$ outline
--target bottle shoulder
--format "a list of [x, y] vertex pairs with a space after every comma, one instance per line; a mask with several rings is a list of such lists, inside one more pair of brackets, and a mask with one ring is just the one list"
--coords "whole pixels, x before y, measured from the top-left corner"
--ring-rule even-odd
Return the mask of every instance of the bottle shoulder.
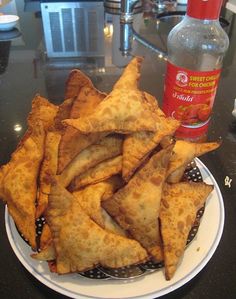
[[204, 51], [209, 51], [216, 50], [223, 53], [227, 50], [229, 44], [229, 40], [227, 35], [221, 26], [218, 20], [200, 20], [192, 18], [185, 16], [183, 20], [170, 31], [168, 38], [168, 48], [172, 46], [181, 48], [196, 49], [201, 49]]

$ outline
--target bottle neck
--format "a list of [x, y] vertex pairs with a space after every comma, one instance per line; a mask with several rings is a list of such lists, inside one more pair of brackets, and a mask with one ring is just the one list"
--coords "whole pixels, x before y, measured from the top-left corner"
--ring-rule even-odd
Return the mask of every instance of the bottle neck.
[[187, 10], [186, 14], [190, 17], [197, 19], [206, 20], [204, 19], [211, 20], [215, 20], [219, 19], [220, 12], [223, 0], [188, 0]]
[[200, 25], [201, 24], [213, 24], [217, 23], [220, 24], [218, 17], [217, 19], [201, 19], [190, 16], [186, 14], [184, 17], [185, 22], [188, 22], [193, 23], [193, 22]]

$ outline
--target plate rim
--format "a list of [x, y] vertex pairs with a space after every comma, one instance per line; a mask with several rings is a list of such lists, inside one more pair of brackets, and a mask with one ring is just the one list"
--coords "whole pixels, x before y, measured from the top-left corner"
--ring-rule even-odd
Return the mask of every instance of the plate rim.
[[[4, 14], [0, 16], [0, 20], [0, 24], [9, 24], [13, 22], [17, 22], [19, 20], [19, 16], [18, 15], [8, 14]], [[10, 18], [10, 20], [5, 20], [3, 19], [8, 19], [6, 18]], [[3, 21], [1, 21], [2, 18]]]
[[[223, 233], [225, 217], [225, 211], [224, 207], [223, 198], [219, 187], [214, 177], [210, 171], [206, 166], [199, 158], [195, 158], [197, 166], [202, 168], [207, 174], [210, 178], [214, 186], [216, 192], [219, 205], [219, 209], [220, 213], [219, 218], [219, 223], [215, 237], [210, 248], [208, 249], [206, 254], [194, 268], [183, 277], [174, 283], [170, 286], [167, 286], [162, 289], [142, 295], [121, 297], [129, 299], [134, 298], [151, 299], [154, 295], [156, 299], [157, 298], [172, 292], [183, 286], [195, 277], [206, 265], [210, 260], [215, 252], [220, 242]], [[90, 298], [98, 298], [102, 299], [107, 297], [101, 297], [89, 296], [85, 294], [80, 294], [71, 290], [66, 289], [62, 286], [57, 286], [58, 282], [52, 281], [47, 278], [41, 273], [26, 261], [20, 250], [15, 243], [13, 233], [11, 229], [11, 218], [8, 212], [7, 205], [5, 208], [5, 225], [8, 238], [13, 251], [19, 260], [22, 264], [35, 278], [48, 287], [53, 290], [63, 295], [65, 295], [75, 299]], [[115, 297], [108, 297], [111, 298], [118, 299]]]

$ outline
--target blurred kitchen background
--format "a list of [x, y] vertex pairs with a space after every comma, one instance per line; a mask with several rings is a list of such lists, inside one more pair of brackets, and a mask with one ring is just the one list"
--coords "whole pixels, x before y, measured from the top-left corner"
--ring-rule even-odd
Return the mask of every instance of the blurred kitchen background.
[[[40, 85], [40, 90], [45, 89], [45, 93], [61, 101], [63, 87], [57, 82], [63, 82], [71, 69], [78, 67], [82, 69], [86, 66], [86, 70], [98, 88], [104, 91], [109, 91], [110, 86], [114, 84], [116, 76], [122, 72], [122, 67], [126, 65], [132, 56], [125, 57], [120, 49], [128, 44], [131, 55], [142, 55], [145, 48], [150, 48], [150, 54], [146, 59], [150, 62], [147, 66], [153, 68], [152, 59], [160, 59], [159, 70], [153, 69], [153, 75], [165, 74], [166, 56], [167, 51], [166, 44], [167, 36], [172, 27], [182, 19], [186, 9], [186, 0], [173, 1], [143, 0], [137, 1], [132, 12], [132, 20], [131, 29], [128, 27], [128, 36], [123, 34], [123, 42], [120, 38], [121, 25], [120, 24], [121, 0], [89, 1], [64, 1], [0, 0], [0, 13], [17, 15], [20, 17], [17, 29], [11, 32], [0, 32], [0, 42], [4, 42], [5, 51], [9, 53], [11, 62], [19, 65], [15, 73], [19, 80], [23, 80], [20, 75], [21, 62], [26, 60], [30, 62], [23, 67], [29, 67], [29, 76], [35, 76], [35, 89]], [[221, 16], [221, 23], [230, 38], [235, 24], [236, 0], [224, 1]], [[225, 58], [225, 68], [227, 71], [227, 64], [231, 64], [235, 56]], [[158, 95], [157, 89], [152, 92], [161, 98], [161, 90]], [[100, 80], [101, 76], [106, 76], [108, 80]], [[8, 56], [5, 60], [5, 66], [9, 59]], [[47, 76], [40, 76], [41, 71]], [[235, 41], [231, 47], [236, 45]], [[7, 70], [8, 65], [3, 71]]]

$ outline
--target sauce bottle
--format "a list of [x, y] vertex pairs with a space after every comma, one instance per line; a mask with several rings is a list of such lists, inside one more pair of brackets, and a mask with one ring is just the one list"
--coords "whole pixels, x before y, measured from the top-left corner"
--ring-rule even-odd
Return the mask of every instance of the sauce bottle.
[[219, 16], [222, 4], [222, 0], [188, 0], [187, 9], [186, 14], [181, 22], [174, 27], [169, 34], [167, 43], [168, 51], [168, 58], [163, 103], [163, 111], [169, 116], [171, 116], [181, 121], [181, 125], [176, 134], [177, 138], [195, 141], [203, 141], [206, 136], [220, 75], [224, 55], [227, 50], [229, 43], [228, 36], [222, 28], [219, 22]]

